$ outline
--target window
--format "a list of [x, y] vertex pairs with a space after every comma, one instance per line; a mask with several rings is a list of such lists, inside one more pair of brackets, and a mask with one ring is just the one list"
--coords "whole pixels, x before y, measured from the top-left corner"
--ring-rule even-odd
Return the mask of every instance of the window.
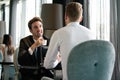
[[90, 27], [92, 31], [96, 34], [96, 37], [97, 39], [108, 40], [109, 42], [110, 38], [110, 17], [109, 19], [110, 15], [110, 0], [90, 0], [89, 5], [90, 16], [89, 14], [90, 18]]

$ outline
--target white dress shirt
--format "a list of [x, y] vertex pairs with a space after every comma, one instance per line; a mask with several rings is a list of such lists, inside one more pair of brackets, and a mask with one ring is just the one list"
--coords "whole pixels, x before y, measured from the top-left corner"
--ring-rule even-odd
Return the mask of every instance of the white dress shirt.
[[56, 58], [58, 51], [59, 51], [61, 55], [62, 60], [61, 64], [62, 63], [63, 79], [63, 80], [67, 80], [67, 69], [66, 65], [67, 67], [67, 62], [68, 56], [72, 48], [78, 44], [88, 40], [95, 39], [95, 37], [88, 28], [85, 27], [81, 25], [77, 22], [72, 22], [70, 23], [66, 26], [54, 32], [51, 38], [48, 50], [46, 56], [44, 63], [44, 67], [49, 68], [54, 68], [56, 65]]

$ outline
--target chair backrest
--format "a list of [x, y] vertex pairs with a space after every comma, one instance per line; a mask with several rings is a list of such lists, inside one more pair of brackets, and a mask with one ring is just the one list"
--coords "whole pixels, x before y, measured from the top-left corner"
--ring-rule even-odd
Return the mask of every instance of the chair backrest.
[[19, 48], [16, 48], [14, 56], [14, 61], [15, 73], [15, 80], [21, 80], [21, 76], [19, 72], [20, 65], [18, 63], [18, 56]]
[[18, 65], [19, 67], [18, 63], [18, 59], [17, 61], [18, 57], [18, 54], [19, 48], [16, 48], [14, 56], [14, 61], [15, 71], [18, 72], [19, 72], [19, 68]]
[[72, 49], [68, 58], [67, 67], [67, 74], [68, 80], [111, 80], [112, 75], [114, 67], [115, 59], [115, 50], [112, 44], [113, 43], [107, 42], [109, 41], [99, 40], [91, 40], [89, 41], [84, 42], [80, 44], [79, 44]]
[[4, 61], [3, 60], [3, 54], [1, 49], [0, 51], [0, 62]]

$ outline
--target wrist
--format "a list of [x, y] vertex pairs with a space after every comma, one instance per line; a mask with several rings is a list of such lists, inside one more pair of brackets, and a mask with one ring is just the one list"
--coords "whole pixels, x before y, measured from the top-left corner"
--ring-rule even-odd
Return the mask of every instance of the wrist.
[[34, 49], [37, 47], [35, 43], [30, 47], [34, 52]]

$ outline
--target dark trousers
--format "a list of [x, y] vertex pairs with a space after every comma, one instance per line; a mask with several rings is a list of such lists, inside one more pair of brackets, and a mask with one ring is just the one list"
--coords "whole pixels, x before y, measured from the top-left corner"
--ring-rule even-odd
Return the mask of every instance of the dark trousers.
[[[52, 70], [50, 70], [43, 68], [42, 68], [38, 69], [38, 70], [33, 72], [32, 74], [30, 73], [25, 73], [25, 71], [22, 72], [22, 70], [20, 71], [21, 75], [21, 79], [24, 80], [42, 80], [40, 79], [44, 76], [52, 78], [54, 78], [54, 75]], [[23, 74], [23, 72], [24, 72], [24, 73]]]
[[21, 80], [41, 80], [41, 76], [37, 76], [36, 74], [36, 76], [32, 75], [28, 76], [30, 75], [22, 75], [21, 73]]

